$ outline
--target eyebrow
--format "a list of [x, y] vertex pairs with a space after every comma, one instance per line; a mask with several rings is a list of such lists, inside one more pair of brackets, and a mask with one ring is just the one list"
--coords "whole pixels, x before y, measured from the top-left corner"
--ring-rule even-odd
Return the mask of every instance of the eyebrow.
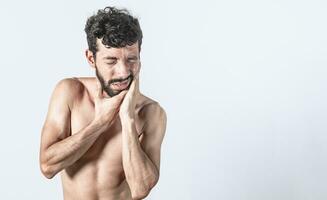
[[138, 56], [134, 55], [130, 56], [128, 56], [128, 59], [138, 59]]
[[[116, 60], [119, 58], [111, 56], [107, 56], [102, 59], [107, 60]], [[138, 59], [138, 56], [132, 55], [134, 56], [128, 56], [127, 60], [128, 59]]]

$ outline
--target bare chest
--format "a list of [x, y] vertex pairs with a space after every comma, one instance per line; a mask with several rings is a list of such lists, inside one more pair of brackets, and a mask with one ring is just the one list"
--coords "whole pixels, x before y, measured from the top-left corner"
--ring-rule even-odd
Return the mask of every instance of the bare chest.
[[[121, 122], [118, 115], [114, 122], [108, 130], [102, 133], [88, 150], [72, 165], [66, 169], [64, 179], [72, 184], [73, 184], [73, 180], [89, 180], [86, 182], [94, 182], [93, 185], [99, 186], [98, 190], [105, 190], [109, 188], [116, 188], [125, 179], [122, 162], [122, 131]], [[71, 134], [73, 135], [88, 125], [94, 119], [94, 107], [92, 103], [86, 102], [74, 108], [71, 113]], [[142, 120], [136, 117], [136, 128], [140, 134], [141, 133], [142, 125]], [[143, 137], [139, 137], [140, 142]], [[102, 185], [106, 187], [101, 189]]]
[[[119, 115], [117, 116], [110, 128], [101, 134], [90, 148], [80, 159], [85, 159], [91, 161], [101, 162], [102, 161], [113, 162], [112, 164], [117, 165], [115, 164], [121, 163], [122, 155], [122, 127]], [[87, 126], [93, 120], [94, 116], [94, 105], [89, 102], [85, 102], [78, 106], [72, 111], [71, 116], [71, 133], [72, 135], [76, 133], [80, 130]], [[143, 122], [137, 116], [137, 111], [136, 114], [136, 120], [135, 118], [137, 132], [141, 134], [142, 124]]]

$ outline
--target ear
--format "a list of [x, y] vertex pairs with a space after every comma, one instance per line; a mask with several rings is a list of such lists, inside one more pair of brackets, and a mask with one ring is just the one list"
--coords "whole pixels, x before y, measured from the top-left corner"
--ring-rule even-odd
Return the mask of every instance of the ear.
[[91, 67], [95, 68], [95, 58], [93, 54], [93, 52], [92, 52], [88, 49], [86, 49], [85, 52], [85, 54], [87, 61]]

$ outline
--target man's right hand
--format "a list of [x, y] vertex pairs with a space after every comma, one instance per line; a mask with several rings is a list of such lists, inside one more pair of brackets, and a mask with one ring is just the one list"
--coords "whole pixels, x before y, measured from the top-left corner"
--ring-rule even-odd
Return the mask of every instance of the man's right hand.
[[95, 106], [95, 111], [94, 122], [101, 125], [102, 126], [106, 129], [112, 124], [112, 122], [115, 118], [119, 112], [119, 109], [121, 104], [124, 97], [127, 92], [126, 90], [123, 91], [117, 95], [113, 97], [109, 98], [104, 97], [103, 94], [103, 90], [99, 81], [97, 77], [96, 79], [97, 87], [97, 95], [96, 95], [94, 100]]

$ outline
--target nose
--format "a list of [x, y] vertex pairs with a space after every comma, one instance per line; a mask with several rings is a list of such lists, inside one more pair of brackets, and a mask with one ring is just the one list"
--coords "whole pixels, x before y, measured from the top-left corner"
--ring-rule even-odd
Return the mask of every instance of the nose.
[[116, 76], [122, 78], [126, 78], [129, 74], [130, 76], [130, 72], [131, 72], [130, 66], [129, 66], [124, 62], [119, 62], [116, 66], [115, 70]]

